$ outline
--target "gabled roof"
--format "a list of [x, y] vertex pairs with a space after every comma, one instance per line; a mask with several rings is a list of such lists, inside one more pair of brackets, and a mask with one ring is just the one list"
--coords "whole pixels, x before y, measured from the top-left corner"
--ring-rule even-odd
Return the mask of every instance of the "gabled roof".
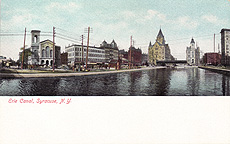
[[42, 43], [49, 41], [47, 42], [49, 42], [53, 43], [54, 42], [48, 39], [43, 41], [39, 42]]

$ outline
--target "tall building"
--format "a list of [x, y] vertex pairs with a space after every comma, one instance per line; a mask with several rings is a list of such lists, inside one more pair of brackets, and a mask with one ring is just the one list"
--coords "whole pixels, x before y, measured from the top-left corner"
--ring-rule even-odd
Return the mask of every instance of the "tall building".
[[192, 37], [190, 44], [190, 45], [191, 46], [187, 47], [186, 52], [186, 59], [188, 64], [191, 65], [199, 65], [200, 63], [200, 49], [199, 47], [195, 45], [195, 42], [193, 38]]
[[229, 66], [230, 64], [230, 29], [222, 29], [221, 32], [221, 64], [227, 66]]
[[168, 43], [167, 45], [163, 34], [161, 29], [160, 29], [156, 39], [156, 41], [152, 46], [151, 42], [150, 42], [148, 50], [148, 54], [149, 58], [148, 59], [150, 64], [152, 64], [156, 65], [156, 62], [159, 61], [172, 60], [174, 59], [172, 55], [171, 54], [170, 49]]
[[[40, 42], [40, 32], [42, 31], [36, 30], [32, 30], [31, 33], [31, 46], [29, 49], [32, 53], [32, 55], [28, 57], [28, 64], [35, 65], [43, 65], [52, 66], [53, 62], [53, 42], [50, 40], [45, 40]], [[55, 50], [54, 57], [56, 67], [61, 65], [60, 56], [60, 51], [61, 47], [55, 45]]]

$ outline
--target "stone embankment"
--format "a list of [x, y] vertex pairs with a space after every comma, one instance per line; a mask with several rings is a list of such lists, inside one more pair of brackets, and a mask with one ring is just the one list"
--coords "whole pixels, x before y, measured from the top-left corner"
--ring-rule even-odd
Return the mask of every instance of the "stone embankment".
[[116, 73], [126, 72], [137, 71], [148, 70], [153, 69], [157, 69], [164, 68], [166, 67], [147, 67], [143, 68], [135, 69], [117, 70], [109, 71], [89, 72], [82, 72], [62, 73], [64, 72], [58, 73], [59, 72], [52, 73], [48, 72], [50, 73], [41, 72], [40, 74], [37, 70], [36, 72], [31, 70], [24, 70], [24, 73], [20, 72], [16, 70], [16, 72], [12, 73], [0, 73], [0, 78], [31, 78], [48, 77], [72, 77], [76, 76], [91, 75], [105, 74]]
[[219, 73], [224, 74], [230, 75], [230, 69], [221, 68], [221, 67], [207, 66], [200, 66], [198, 67], [204, 69]]

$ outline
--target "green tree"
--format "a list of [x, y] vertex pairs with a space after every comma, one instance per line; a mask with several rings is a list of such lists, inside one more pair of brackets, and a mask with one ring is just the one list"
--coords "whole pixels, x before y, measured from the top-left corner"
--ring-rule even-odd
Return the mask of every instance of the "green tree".
[[24, 53], [24, 56], [23, 61], [24, 65], [28, 65], [28, 61], [29, 55], [30, 57], [33, 53], [29, 48], [25, 48], [24, 52], [23, 50], [23, 47], [21, 48], [22, 52], [20, 52], [19, 57], [19, 62], [22, 63], [22, 53]]

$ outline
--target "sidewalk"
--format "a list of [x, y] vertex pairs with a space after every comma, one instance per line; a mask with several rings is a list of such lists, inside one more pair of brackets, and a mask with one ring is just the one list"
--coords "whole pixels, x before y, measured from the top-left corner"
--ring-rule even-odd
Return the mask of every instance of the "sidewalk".
[[[21, 70], [17, 72], [19, 73], [0, 73], [0, 77], [3, 78], [30, 78], [47, 77], [71, 77], [75, 76], [92, 75], [102, 74], [119, 73], [123, 72], [138, 71], [154, 69], [167, 68], [165, 67], [147, 67], [145, 68], [135, 69], [119, 70], [108, 71], [94, 72], [81, 72], [69, 73], [71, 72], [65, 73], [52, 73], [50, 72], [48, 73], [31, 70]], [[20, 73], [20, 71], [25, 71], [29, 73]]]
[[221, 73], [224, 74], [228, 74], [229, 76], [230, 72], [230, 69], [225, 69], [220, 67], [210, 66], [200, 66], [198, 67], [204, 69], [209, 70], [215, 72]]

